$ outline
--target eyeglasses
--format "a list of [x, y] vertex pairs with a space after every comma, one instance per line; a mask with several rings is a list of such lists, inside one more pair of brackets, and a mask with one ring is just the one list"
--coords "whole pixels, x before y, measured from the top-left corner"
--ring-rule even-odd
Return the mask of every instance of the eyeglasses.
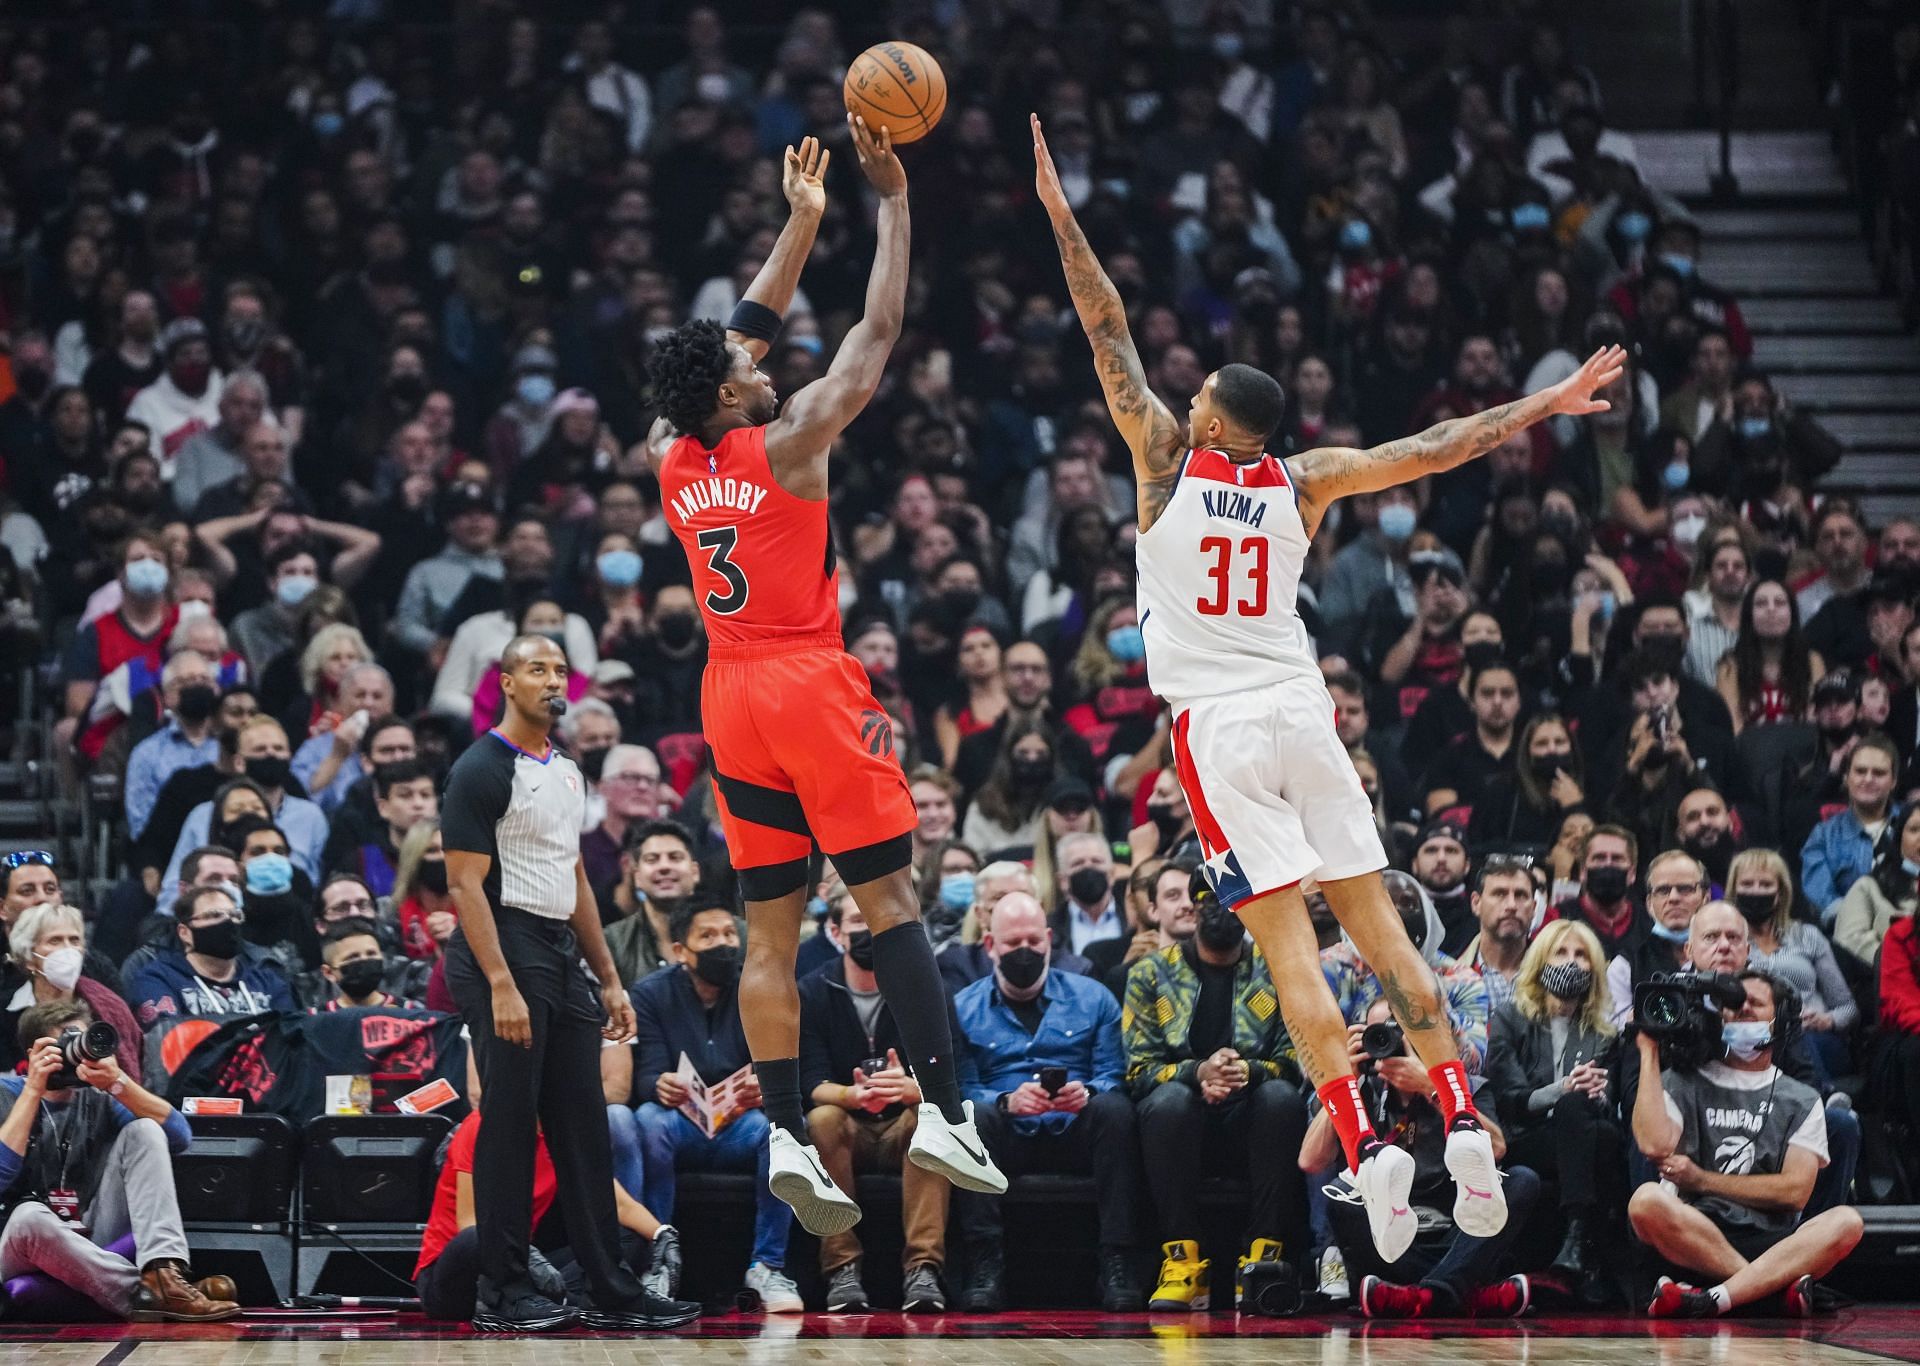
[[1700, 885], [1697, 881], [1677, 884], [1659, 884], [1648, 887], [1648, 895], [1650, 899], [1665, 899], [1694, 893], [1700, 890]]
[[369, 897], [358, 897], [348, 900], [336, 901], [323, 908], [323, 914], [327, 919], [342, 918], [355, 915], [371, 915], [375, 909], [375, 903]]
[[55, 858], [51, 852], [42, 850], [23, 850], [10, 853], [0, 858], [0, 865], [10, 870], [37, 865], [51, 868], [55, 866]]

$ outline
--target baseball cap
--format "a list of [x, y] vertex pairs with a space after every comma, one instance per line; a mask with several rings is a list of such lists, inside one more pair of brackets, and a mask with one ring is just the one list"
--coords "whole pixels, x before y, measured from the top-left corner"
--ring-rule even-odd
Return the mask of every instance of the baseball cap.
[[1075, 811], [1087, 809], [1093, 805], [1094, 797], [1093, 791], [1083, 780], [1073, 777], [1065, 777], [1057, 780], [1047, 792], [1044, 804], [1047, 808], [1064, 811]]
[[1431, 840], [1438, 838], [1450, 839], [1459, 844], [1464, 848], [1468, 842], [1466, 828], [1456, 822], [1445, 819], [1434, 819], [1421, 829], [1415, 846], [1416, 852]]
[[1862, 604], [1869, 607], [1877, 603], [1911, 603], [1916, 595], [1916, 584], [1914, 576], [1907, 572], [1897, 569], [1882, 569], [1872, 574], [1862, 594]]
[[1849, 702], [1858, 702], [1861, 694], [1861, 682], [1859, 676], [1850, 668], [1842, 666], [1831, 670], [1820, 679], [1813, 689], [1812, 700], [1815, 705]]
[[1408, 558], [1408, 572], [1415, 585], [1423, 583], [1436, 572], [1456, 586], [1463, 586], [1466, 580], [1465, 570], [1459, 555], [1450, 548], [1425, 549], [1411, 553]]
[[449, 521], [465, 513], [478, 510], [492, 513], [497, 516], [499, 511], [496, 501], [484, 486], [473, 482], [462, 482], [450, 486], [442, 496], [440, 508], [442, 520]]
[[182, 317], [172, 321], [162, 330], [160, 339], [163, 352], [169, 354], [177, 347], [193, 341], [205, 341], [208, 335], [205, 325], [196, 317]]

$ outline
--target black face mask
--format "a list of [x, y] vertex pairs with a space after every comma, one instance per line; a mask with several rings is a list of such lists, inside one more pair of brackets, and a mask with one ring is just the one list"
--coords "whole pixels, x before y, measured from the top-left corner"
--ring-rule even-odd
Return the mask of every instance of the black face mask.
[[691, 614], [676, 612], [662, 615], [656, 620], [655, 630], [662, 644], [671, 650], [683, 649], [693, 642], [695, 631], [695, 620]]
[[590, 781], [598, 783], [602, 775], [606, 758], [610, 747], [581, 750], [576, 757], [578, 765], [583, 773]]
[[193, 951], [205, 957], [222, 960], [231, 960], [238, 956], [242, 945], [243, 928], [240, 922], [230, 919], [212, 925], [193, 927], [191, 931]]
[[868, 929], [850, 933], [846, 937], [846, 955], [855, 964], [865, 970], [871, 971], [874, 961], [874, 936]]
[[1653, 660], [1665, 665], [1677, 677], [1684, 656], [1685, 646], [1681, 637], [1661, 634], [1644, 637], [1640, 646], [1641, 651]]
[[998, 970], [1008, 985], [1018, 990], [1024, 990], [1031, 987], [1040, 980], [1047, 967], [1047, 956], [1032, 948], [1023, 946], [1003, 953], [998, 962]]
[[1158, 849], [1161, 853], [1167, 852], [1179, 830], [1180, 823], [1171, 805], [1149, 804], [1146, 809], [1146, 813], [1159, 836]]
[[1498, 664], [1505, 663], [1504, 650], [1502, 645], [1488, 641], [1479, 641], [1464, 647], [1462, 653], [1463, 664], [1470, 673]]
[[1110, 875], [1095, 867], [1086, 867], [1073, 872], [1068, 878], [1068, 890], [1074, 901], [1083, 906], [1096, 907], [1102, 906], [1110, 893], [1112, 884]]
[[1617, 903], [1625, 897], [1628, 889], [1628, 870], [1611, 865], [1588, 870], [1585, 880], [1587, 893], [1596, 904], [1609, 905]]
[[415, 879], [417, 886], [438, 894], [445, 894], [448, 886], [446, 865], [444, 860], [423, 860], [418, 866]]
[[1852, 724], [1842, 726], [1820, 727], [1820, 733], [1827, 746], [1831, 749], [1837, 750], [1844, 746], [1853, 736], [1855, 728]]
[[1240, 945], [1244, 938], [1244, 928], [1234, 912], [1214, 902], [1203, 910], [1199, 917], [1196, 936], [1201, 945], [1215, 952], [1226, 952]]
[[276, 756], [256, 756], [244, 760], [245, 776], [263, 788], [272, 790], [284, 787], [290, 775], [290, 763], [287, 758]]
[[1015, 757], [1010, 764], [1010, 772], [1013, 783], [1016, 787], [1030, 789], [1041, 785], [1052, 779], [1054, 768], [1051, 759], [1040, 759]]
[[212, 716], [218, 704], [218, 693], [212, 686], [201, 684], [192, 684], [181, 689], [173, 711], [178, 718], [191, 724], [203, 723]]
[[387, 390], [397, 403], [410, 406], [419, 404], [427, 394], [427, 385], [425, 377], [408, 372], [396, 375], [390, 378], [387, 384]]
[[355, 999], [363, 999], [378, 989], [384, 979], [385, 965], [381, 958], [355, 960], [338, 968], [338, 985], [345, 996]]
[[1537, 782], [1544, 787], [1551, 785], [1559, 771], [1566, 766], [1568, 756], [1556, 753], [1533, 756], [1529, 761], [1532, 773]]
[[1529, 581], [1534, 596], [1543, 598], [1558, 596], [1565, 593], [1570, 576], [1566, 565], [1550, 561], [1538, 561], [1531, 568]]
[[1758, 925], [1771, 921], [1775, 913], [1776, 896], [1771, 893], [1739, 892], [1732, 898], [1735, 906], [1750, 925]]
[[738, 945], [720, 944], [696, 953], [693, 968], [695, 974], [710, 985], [723, 988], [732, 986], [738, 980], [742, 964], [742, 951]]

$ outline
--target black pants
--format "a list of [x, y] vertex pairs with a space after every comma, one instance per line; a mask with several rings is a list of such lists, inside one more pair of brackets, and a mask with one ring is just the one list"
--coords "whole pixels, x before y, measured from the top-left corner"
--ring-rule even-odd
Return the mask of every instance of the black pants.
[[1194, 1088], [1178, 1081], [1159, 1084], [1137, 1107], [1143, 1164], [1159, 1217], [1163, 1241], [1201, 1237], [1197, 1190], [1204, 1175], [1245, 1172], [1252, 1188], [1247, 1227], [1248, 1238], [1275, 1238], [1290, 1248], [1302, 1247], [1306, 1220], [1305, 1186], [1296, 1164], [1284, 1158], [1299, 1151], [1309, 1124], [1306, 1103], [1301, 1091], [1287, 1080], [1267, 1080], [1223, 1104], [1208, 1104]]
[[[480, 1241], [477, 1225], [461, 1231], [445, 1245], [439, 1257], [422, 1270], [414, 1283], [424, 1316], [431, 1320], [455, 1322], [471, 1319], [475, 1310], [478, 1278], [481, 1274]], [[650, 1245], [637, 1234], [623, 1227], [620, 1231], [620, 1249], [630, 1266], [645, 1266], [650, 1255]], [[563, 1249], [560, 1261], [556, 1263], [572, 1290], [586, 1288], [584, 1274]], [[543, 1231], [556, 1222], [550, 1218], [542, 1226]]]
[[463, 936], [456, 933], [447, 947], [445, 980], [469, 1028], [483, 1089], [483, 1121], [475, 1147], [473, 1181], [482, 1273], [496, 1286], [524, 1283], [529, 1245], [536, 1124], [543, 1130], [556, 1173], [558, 1207], [593, 1295], [605, 1305], [639, 1298], [639, 1282], [619, 1258], [610, 1141], [600, 1075], [601, 1028], [606, 1017], [596, 989], [581, 969], [575, 938], [566, 922], [503, 907], [495, 911], [501, 951], [530, 1015], [530, 1049], [499, 1041], [492, 1029], [491, 990]]
[[1559, 1208], [1568, 1216], [1607, 1215], [1624, 1208], [1626, 1196], [1626, 1139], [1621, 1125], [1596, 1101], [1582, 1094], [1572, 1093], [1563, 1096], [1546, 1115], [1518, 1135], [1510, 1132], [1507, 1162], [1527, 1166], [1558, 1184]]
[[[1017, 1121], [994, 1106], [976, 1107], [974, 1121], [992, 1157], [1009, 1178], [1032, 1172], [1091, 1175], [1095, 1180], [1100, 1247], [1131, 1248], [1140, 1240], [1138, 1197], [1142, 1182], [1139, 1140], [1134, 1106], [1122, 1091], [1107, 1091], [1093, 1096], [1086, 1107], [1063, 1129], [1023, 1133], [1013, 1128]], [[955, 1191], [957, 1216], [964, 1236], [970, 1244], [998, 1245], [1004, 1232], [1000, 1197]]]

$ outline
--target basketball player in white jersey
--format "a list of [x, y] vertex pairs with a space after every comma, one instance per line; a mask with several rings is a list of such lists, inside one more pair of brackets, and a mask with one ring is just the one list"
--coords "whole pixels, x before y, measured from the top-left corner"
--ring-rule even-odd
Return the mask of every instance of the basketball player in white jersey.
[[1315, 877], [1338, 920], [1372, 969], [1429, 1076], [1448, 1130], [1445, 1161], [1456, 1183], [1455, 1223], [1470, 1236], [1492, 1236], [1507, 1220], [1492, 1143], [1478, 1119], [1437, 980], [1407, 936], [1378, 874], [1387, 863], [1361, 784], [1335, 731], [1334, 708], [1296, 610], [1296, 591], [1312, 535], [1336, 498], [1383, 489], [1454, 468], [1550, 415], [1589, 415], [1609, 407], [1592, 396], [1622, 375], [1624, 351], [1608, 347], [1553, 389], [1373, 449], [1325, 448], [1281, 459], [1264, 451], [1283, 416], [1284, 396], [1274, 379], [1249, 365], [1229, 365], [1209, 376], [1192, 402], [1185, 429], [1149, 388], [1118, 293], [1090, 249], [1064, 197], [1036, 115], [1032, 120], [1038, 194], [1052, 221], [1070, 292], [1090, 342], [1111, 415], [1132, 453], [1138, 488], [1139, 612], [1151, 687], [1171, 706], [1176, 767], [1206, 856], [1206, 874], [1222, 903], [1233, 906], [1268, 960], [1297, 1057], [1331, 1115], [1381, 1257], [1392, 1264], [1411, 1244], [1418, 1223], [1408, 1206], [1414, 1160], [1374, 1134], [1360, 1098], [1343, 1019], [1321, 972], [1315, 935], [1298, 883]]

